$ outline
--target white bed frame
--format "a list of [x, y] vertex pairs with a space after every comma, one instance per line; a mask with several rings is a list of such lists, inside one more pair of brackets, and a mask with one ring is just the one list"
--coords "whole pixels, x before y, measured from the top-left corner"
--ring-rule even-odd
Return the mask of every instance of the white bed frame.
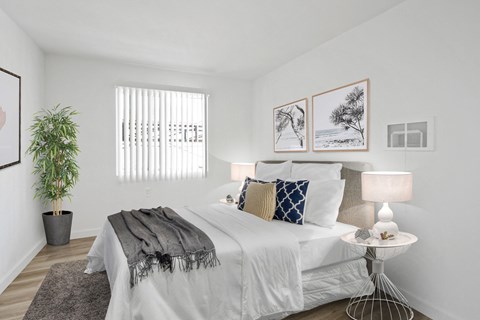
[[[368, 277], [365, 259], [360, 258], [333, 264], [302, 272], [302, 285], [304, 301], [304, 310], [308, 310], [333, 301], [351, 297]], [[127, 263], [120, 244], [111, 226], [107, 225], [96, 240], [89, 254], [90, 261], [88, 272], [100, 271], [104, 266], [111, 269], [111, 276], [116, 279], [112, 285], [116, 288], [112, 293], [112, 299], [121, 299], [116, 301], [122, 301], [131, 291], [127, 280], [129, 276]], [[370, 170], [370, 165], [357, 162], [342, 162], [343, 166], [341, 176], [346, 180], [344, 196], [340, 209], [339, 221], [360, 227], [370, 227], [373, 223], [373, 205], [361, 200], [361, 171]], [[144, 290], [137, 291], [134, 299], [148, 307], [149, 302], [158, 312], [162, 307], [157, 300], [151, 300], [149, 287], [145, 285]], [[123, 302], [109, 306], [109, 315], [118, 319], [117, 315], [123, 315]], [[261, 319], [278, 319], [287, 316], [287, 312], [279, 314], [271, 315]], [[181, 280], [182, 275], [177, 273], [169, 277], [169, 281], [173, 281], [175, 276]], [[298, 163], [333, 163], [329, 162], [306, 161], [302, 162], [298, 161]], [[164, 279], [152, 277], [152, 281], [160, 279], [162, 284]], [[265, 161], [269, 163], [276, 163], [281, 161]], [[143, 301], [144, 296], [150, 298]]]

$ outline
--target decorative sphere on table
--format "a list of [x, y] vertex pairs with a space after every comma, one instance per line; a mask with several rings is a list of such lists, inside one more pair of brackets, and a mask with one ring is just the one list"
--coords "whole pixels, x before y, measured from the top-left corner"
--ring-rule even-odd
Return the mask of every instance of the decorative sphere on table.
[[229, 193], [226, 197], [226, 202], [229, 203], [234, 203], [234, 199]]

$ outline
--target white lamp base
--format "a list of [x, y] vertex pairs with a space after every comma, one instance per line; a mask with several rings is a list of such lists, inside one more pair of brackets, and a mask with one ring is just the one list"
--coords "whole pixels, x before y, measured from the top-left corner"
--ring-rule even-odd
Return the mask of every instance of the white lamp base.
[[374, 234], [378, 235], [386, 231], [388, 235], [389, 234], [396, 236], [398, 235], [399, 231], [398, 227], [396, 223], [392, 221], [393, 216], [393, 212], [392, 211], [389, 207], [388, 203], [384, 202], [382, 207], [378, 214], [379, 221], [373, 226], [373, 230]]

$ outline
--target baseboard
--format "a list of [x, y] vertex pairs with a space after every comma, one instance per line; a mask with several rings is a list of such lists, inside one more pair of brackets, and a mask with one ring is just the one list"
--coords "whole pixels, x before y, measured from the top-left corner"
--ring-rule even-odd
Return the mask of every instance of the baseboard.
[[6, 276], [1, 279], [0, 286], [0, 295], [13, 281], [23, 270], [32, 260], [40, 251], [46, 244], [46, 240], [43, 239], [37, 243], [24, 257], [21, 261], [17, 263], [17, 264]]
[[96, 236], [100, 233], [101, 229], [99, 228], [96, 228], [92, 229], [88, 229], [78, 230], [72, 231], [71, 235], [71, 239], [76, 239], [88, 237]]
[[440, 308], [432, 306], [431, 304], [423, 299], [418, 297], [414, 295], [408, 291], [403, 289], [404, 288], [399, 288], [400, 290], [405, 296], [411, 306], [415, 309], [419, 311], [427, 316], [432, 319], [439, 320], [461, 320], [459, 317], [455, 316], [444, 310]]
[[[10, 272], [0, 280], [0, 294], [4, 291], [23, 270], [32, 260], [40, 251], [46, 244], [46, 240], [42, 239], [24, 256]], [[99, 227], [94, 229], [88, 229], [73, 231], [71, 235], [71, 239], [85, 238], [86, 237], [97, 236], [101, 230]]]

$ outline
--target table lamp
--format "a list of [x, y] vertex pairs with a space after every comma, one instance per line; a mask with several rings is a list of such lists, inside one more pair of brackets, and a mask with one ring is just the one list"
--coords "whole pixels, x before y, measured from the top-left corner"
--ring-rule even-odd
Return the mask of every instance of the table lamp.
[[255, 173], [255, 164], [253, 163], [231, 163], [231, 180], [234, 181], [244, 181], [247, 176], [252, 177], [254, 177]]
[[[242, 185], [241, 183], [239, 190], [241, 192], [243, 185], [243, 183], [246, 177], [254, 177], [255, 175], [255, 164], [253, 163], [231, 163], [231, 180], [234, 181], [242, 181]], [[238, 202], [240, 194], [237, 194], [235, 198], [236, 202]]]
[[392, 221], [393, 213], [388, 204], [390, 202], [402, 202], [410, 200], [412, 197], [412, 191], [413, 177], [411, 172], [388, 172], [374, 171], [372, 172], [362, 172], [362, 199], [366, 201], [378, 202], [382, 202], [383, 206], [378, 213], [378, 217], [379, 221], [372, 227], [375, 234], [379, 234], [385, 232], [394, 236], [398, 235], [399, 230], [397, 224]]

